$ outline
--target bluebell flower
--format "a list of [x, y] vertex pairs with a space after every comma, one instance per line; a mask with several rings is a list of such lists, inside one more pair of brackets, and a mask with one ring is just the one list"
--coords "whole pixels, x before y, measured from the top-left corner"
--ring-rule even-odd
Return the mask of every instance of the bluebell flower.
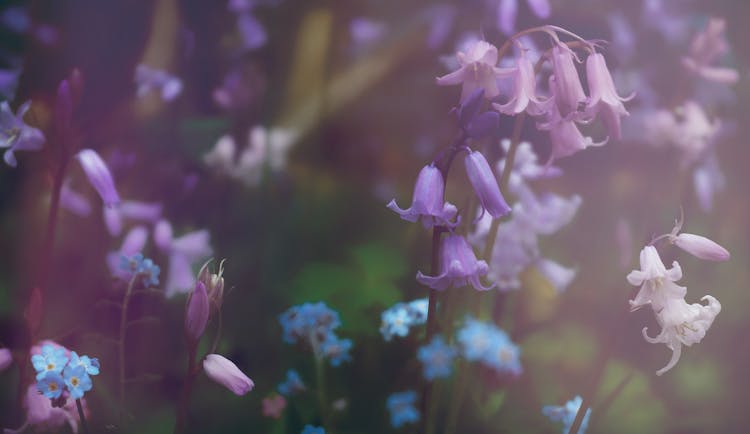
[[390, 419], [392, 427], [397, 428], [409, 423], [414, 423], [418, 422], [420, 418], [420, 414], [415, 405], [417, 395], [415, 391], [411, 390], [392, 394], [387, 399], [386, 405], [390, 414]]
[[323, 427], [317, 427], [310, 425], [306, 425], [303, 429], [301, 433], [302, 434], [325, 434], [325, 431]]
[[[582, 397], [578, 396], [569, 401], [563, 406], [544, 406], [542, 409], [542, 413], [552, 421], [557, 423], [561, 422], [563, 427], [561, 433], [567, 434], [570, 430], [575, 420], [576, 415], [582, 404]], [[578, 432], [578, 434], [584, 434], [588, 425], [591, 412], [591, 408], [587, 409]]]
[[50, 344], [45, 344], [41, 349], [41, 354], [33, 355], [31, 359], [33, 365], [37, 373], [37, 380], [42, 379], [48, 373], [53, 373], [60, 374], [68, 362], [65, 349], [61, 347], [56, 347]]
[[343, 362], [352, 360], [349, 352], [352, 346], [352, 341], [349, 339], [340, 339], [331, 333], [328, 338], [321, 346], [321, 352], [324, 357], [328, 358], [331, 365], [335, 367], [340, 366]]
[[41, 378], [37, 376], [37, 390], [49, 399], [55, 399], [61, 396], [63, 390], [65, 385], [62, 376], [57, 372], [49, 371], [40, 374]]
[[424, 275], [421, 271], [417, 271], [417, 281], [433, 289], [441, 291], [450, 288], [458, 288], [469, 285], [480, 291], [492, 289], [495, 285], [483, 286], [480, 277], [488, 274], [488, 264], [483, 260], [477, 260], [474, 251], [463, 236], [455, 234], [449, 234], [441, 239], [440, 248], [439, 275], [434, 276]]
[[453, 361], [457, 354], [457, 352], [455, 348], [445, 343], [444, 339], [440, 336], [434, 336], [430, 343], [418, 349], [417, 357], [422, 364], [424, 369], [423, 373], [426, 380], [432, 380], [436, 378], [441, 378], [450, 376], [452, 372], [452, 367]]
[[387, 204], [387, 208], [399, 214], [402, 219], [412, 222], [420, 220], [425, 228], [430, 228], [434, 226], [444, 226], [455, 227], [460, 221], [454, 219], [457, 214], [457, 208], [451, 203], [444, 201], [444, 194], [445, 182], [441, 172], [433, 162], [421, 168], [414, 188], [411, 207], [402, 210], [393, 199]]
[[92, 375], [98, 375], [100, 371], [100, 364], [97, 358], [91, 358], [85, 355], [80, 356], [74, 351], [72, 351], [69, 366], [73, 367], [82, 366], [85, 370], [87, 374]]
[[87, 373], [85, 367], [81, 365], [75, 366], [68, 365], [63, 372], [64, 381], [70, 394], [73, 399], [81, 399], [87, 391], [91, 390], [93, 384], [92, 383], [91, 379]]
[[41, 149], [45, 141], [43, 133], [38, 129], [30, 126], [25, 123], [23, 118], [30, 107], [31, 101], [27, 101], [19, 107], [16, 114], [13, 113], [7, 101], [3, 101], [0, 105], [0, 148], [8, 148], [4, 154], [4, 160], [10, 167], [16, 167], [17, 163], [14, 152], [19, 150], [28, 151], [35, 151]]
[[285, 381], [277, 386], [278, 392], [286, 397], [289, 397], [306, 390], [306, 387], [303, 382], [299, 374], [296, 370], [289, 370], [287, 372]]

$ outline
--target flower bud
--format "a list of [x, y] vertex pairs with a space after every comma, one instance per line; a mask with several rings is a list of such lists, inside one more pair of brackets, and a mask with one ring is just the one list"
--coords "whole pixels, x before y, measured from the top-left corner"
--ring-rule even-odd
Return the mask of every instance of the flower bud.
[[2, 348], [1, 350], [0, 348], [0, 372], [1, 372], [10, 366], [12, 362], [12, 354], [10, 350], [6, 348]]
[[112, 175], [109, 169], [97, 152], [91, 149], [83, 149], [76, 155], [90, 183], [94, 188], [107, 206], [113, 206], [119, 203], [120, 199], [116, 189]]
[[203, 368], [209, 378], [225, 387], [238, 396], [242, 396], [254, 388], [254, 382], [243, 373], [234, 363], [222, 356], [217, 354], [208, 354], [203, 362]]
[[486, 159], [480, 152], [470, 151], [465, 159], [466, 173], [483, 207], [493, 218], [497, 218], [509, 213], [511, 209], [506, 202], [502, 195], [495, 177]]
[[682, 233], [671, 238], [671, 242], [683, 250], [701, 259], [718, 262], [730, 259], [730, 254], [726, 249], [715, 242], [705, 237], [687, 233]]
[[187, 303], [185, 321], [185, 332], [191, 344], [197, 343], [205, 330], [209, 315], [209, 303], [205, 285], [199, 281], [189, 297]]
[[204, 264], [199, 273], [198, 280], [204, 284], [208, 295], [209, 306], [212, 312], [221, 308], [223, 301], [224, 282], [223, 275], [224, 267], [223, 269], [224, 260], [220, 262], [218, 273], [212, 273], [209, 269], [210, 260]]

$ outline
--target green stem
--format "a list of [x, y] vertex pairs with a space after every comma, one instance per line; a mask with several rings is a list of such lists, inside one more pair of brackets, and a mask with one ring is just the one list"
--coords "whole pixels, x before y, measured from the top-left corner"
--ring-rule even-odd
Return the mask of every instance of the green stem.
[[465, 360], [461, 360], [458, 369], [459, 374], [454, 383], [455, 390], [451, 400], [451, 404], [447, 418], [446, 425], [445, 434], [454, 434], [456, 431], [458, 418], [467, 387], [468, 383], [468, 377], [469, 367]]
[[195, 360], [197, 349], [197, 344], [195, 345], [190, 345], [188, 357], [188, 368], [178, 406], [177, 414], [177, 418], [174, 430], [174, 434], [179, 434], [184, 432], [187, 424], [187, 420], [190, 398], [194, 381], [198, 371], [198, 367]]
[[81, 424], [83, 433], [85, 434], [89, 434], [90, 433], [85, 416], [80, 399], [76, 399], [76, 404]]
[[125, 385], [126, 381], [125, 372], [125, 344], [127, 325], [128, 308], [133, 289], [135, 282], [139, 275], [137, 273], [132, 276], [129, 282], [123, 299], [120, 322], [118, 345], [119, 367], [119, 395], [120, 413], [119, 420], [122, 427], [125, 411]]
[[320, 414], [321, 422], [324, 428], [328, 430], [326, 431], [330, 433], [333, 427], [329, 424], [327, 410], [327, 401], [325, 383], [325, 368], [324, 359], [321, 357], [315, 356], [316, 380], [316, 388], [318, 404]]

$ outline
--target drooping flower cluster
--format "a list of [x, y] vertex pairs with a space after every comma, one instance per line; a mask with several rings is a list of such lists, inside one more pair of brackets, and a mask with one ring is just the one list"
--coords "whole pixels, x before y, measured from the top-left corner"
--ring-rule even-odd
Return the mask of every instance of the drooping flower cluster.
[[75, 352], [70, 352], [63, 347], [50, 343], [45, 343], [41, 348], [38, 354], [34, 354], [31, 359], [33, 365], [37, 373], [36, 378], [37, 382], [36, 386], [39, 393], [52, 400], [56, 400], [62, 396], [69, 396], [75, 399], [81, 399], [87, 391], [91, 390], [93, 384], [90, 376], [98, 375], [100, 370], [98, 359], [85, 356], [80, 356]]
[[380, 331], [386, 341], [390, 341], [395, 336], [404, 337], [408, 335], [411, 327], [425, 324], [427, 319], [428, 303], [428, 299], [424, 298], [405, 303], [399, 303], [384, 311], [381, 315], [381, 324]]
[[[672, 357], [666, 366], [655, 373], [661, 375], [674, 367], [679, 360], [683, 345], [690, 346], [701, 341], [721, 310], [721, 305], [717, 299], [707, 294], [700, 300], [707, 301], [706, 305], [696, 303], [688, 304], [685, 300], [687, 288], [676, 284], [682, 277], [682, 270], [678, 262], [674, 261], [671, 269], [666, 269], [654, 245], [647, 245], [640, 253], [640, 270], [634, 270], [626, 276], [629, 284], [641, 287], [634, 299], [630, 301], [631, 309], [635, 310], [647, 305], [651, 305], [661, 329], [660, 333], [654, 337], [649, 337], [646, 326], [642, 331], [645, 340], [650, 343], [664, 343], [672, 352]], [[658, 238], [668, 238], [670, 242], [697, 257], [705, 260], [722, 261], [729, 259], [729, 252], [718, 244], [704, 237], [692, 234], [680, 234], [683, 220], [679, 220], [672, 232]]]
[[423, 364], [423, 374], [425, 379], [429, 380], [433, 380], [437, 378], [444, 378], [450, 376], [452, 372], [453, 361], [457, 355], [457, 350], [453, 346], [446, 343], [442, 336], [437, 335], [432, 338], [430, 343], [419, 348], [417, 355], [418, 360]]
[[[562, 406], [544, 406], [542, 409], [542, 413], [549, 418], [552, 422], [561, 423], [562, 427], [561, 433], [568, 434], [570, 431], [583, 401], [579, 395], [575, 397]], [[589, 408], [584, 416], [577, 434], [584, 434], [588, 426], [591, 413], [591, 409]]]
[[523, 372], [520, 360], [520, 349], [503, 330], [491, 323], [481, 322], [469, 317], [464, 326], [457, 331], [456, 337], [460, 346], [461, 354], [468, 361], [476, 361], [500, 374], [506, 374], [517, 376]]
[[338, 366], [342, 363], [350, 360], [349, 352], [352, 346], [352, 340], [339, 338], [334, 331], [341, 325], [338, 313], [328, 307], [322, 302], [316, 303], [306, 303], [292, 307], [279, 316], [279, 320], [283, 330], [284, 341], [288, 343], [307, 343], [317, 358], [328, 359], [331, 366]]
[[415, 406], [417, 398], [416, 392], [412, 390], [392, 394], [387, 398], [386, 405], [390, 415], [390, 423], [393, 428], [399, 428], [405, 425], [418, 422], [420, 418], [419, 410]]

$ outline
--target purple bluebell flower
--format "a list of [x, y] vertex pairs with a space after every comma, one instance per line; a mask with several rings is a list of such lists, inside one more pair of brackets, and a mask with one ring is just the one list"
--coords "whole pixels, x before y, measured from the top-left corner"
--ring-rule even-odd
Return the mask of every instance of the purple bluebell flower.
[[492, 111], [487, 111], [480, 114], [479, 110], [483, 100], [484, 90], [480, 88], [475, 90], [466, 101], [462, 102], [455, 110], [460, 124], [467, 136], [473, 139], [478, 140], [491, 135], [498, 129], [499, 123], [499, 114]]
[[446, 344], [442, 336], [437, 335], [432, 338], [430, 343], [419, 348], [417, 355], [418, 360], [423, 364], [423, 374], [426, 379], [431, 381], [437, 378], [444, 378], [451, 375], [453, 362], [457, 354], [456, 349], [451, 346]]
[[600, 113], [611, 138], [621, 139], [621, 116], [625, 116], [630, 115], [622, 103], [635, 97], [635, 94], [625, 97], [619, 96], [616, 89], [612, 78], [606, 64], [604, 57], [601, 53], [591, 53], [586, 60], [587, 79], [590, 95], [586, 109], [588, 116], [593, 117]]
[[683, 66], [689, 71], [708, 80], [725, 84], [735, 84], [739, 79], [740, 75], [736, 69], [714, 65], [715, 61], [721, 56], [729, 52], [729, 45], [725, 39], [724, 34], [726, 27], [726, 20], [719, 18], [712, 18], [706, 23], [706, 28], [695, 36], [691, 44], [690, 55], [682, 58]]
[[152, 68], [146, 65], [141, 64], [137, 66], [135, 73], [135, 82], [137, 86], [137, 96], [142, 97], [152, 91], [158, 92], [162, 100], [166, 102], [174, 101], [181, 93], [183, 88], [182, 80], [175, 76], [170, 74], [163, 70]]
[[581, 105], [587, 101], [575, 64], [575, 53], [565, 45], [557, 44], [553, 48], [551, 54], [551, 60], [553, 71], [553, 75], [550, 80], [550, 88], [554, 95], [554, 100], [561, 116], [565, 119], [569, 119], [578, 112]]
[[72, 189], [66, 182], [62, 184], [60, 196], [60, 203], [63, 208], [80, 217], [87, 217], [91, 214], [92, 208], [90, 203], [86, 197]]
[[194, 264], [202, 262], [213, 253], [210, 244], [210, 233], [206, 230], [193, 231], [174, 239], [171, 224], [165, 220], [161, 220], [155, 225], [154, 234], [154, 239], [156, 246], [169, 256], [169, 262], [165, 287], [166, 296], [169, 297], [186, 292], [195, 285], [196, 279], [193, 269]]
[[[581, 396], [577, 396], [569, 401], [563, 406], [544, 406], [542, 409], [542, 414], [548, 417], [553, 422], [562, 424], [562, 428], [561, 433], [565, 434], [569, 433], [575, 420], [577, 414], [583, 402]], [[591, 408], [587, 409], [577, 434], [585, 434], [589, 421], [591, 413]]]
[[267, 32], [263, 26], [253, 14], [253, 11], [260, 2], [256, 0], [231, 0], [228, 6], [230, 11], [236, 14], [237, 22], [237, 26], [242, 42], [243, 48], [247, 50], [254, 50], [261, 47], [267, 43]]
[[486, 275], [488, 271], [487, 263], [483, 260], [477, 260], [471, 247], [462, 235], [450, 234], [441, 239], [440, 246], [440, 255], [439, 274], [435, 276], [427, 276], [418, 271], [416, 278], [419, 282], [436, 290], [444, 290], [450, 287], [457, 288], [470, 284], [477, 290], [482, 291], [492, 289], [495, 285], [487, 286], [482, 285], [480, 277]]
[[0, 69], [0, 96], [4, 97], [7, 100], [13, 100], [15, 95], [21, 70], [19, 69]]
[[497, 67], [498, 59], [498, 52], [496, 47], [485, 41], [479, 40], [466, 52], [458, 52], [456, 56], [460, 66], [458, 70], [436, 79], [437, 85], [462, 85], [461, 102], [466, 101], [476, 89], [483, 88], [485, 97], [490, 99], [500, 95], [496, 80], [509, 74], [511, 70], [505, 70]]
[[512, 73], [513, 83], [512, 95], [507, 103], [503, 104], [494, 103], [493, 107], [501, 113], [509, 115], [515, 115], [527, 111], [532, 115], [541, 115], [544, 111], [543, 104], [548, 101], [543, 101], [537, 98], [536, 93], [536, 75], [531, 61], [527, 56], [524, 50], [520, 50], [522, 51], [516, 59], [516, 65], [515, 69]]
[[190, 294], [188, 298], [186, 310], [184, 327], [185, 333], [192, 345], [197, 344], [204, 332], [208, 321], [210, 311], [208, 295], [204, 283], [198, 281], [194, 289]]
[[134, 221], [148, 223], [155, 223], [160, 219], [162, 212], [162, 204], [155, 202], [145, 202], [128, 200], [124, 200], [116, 207], [104, 207], [103, 211], [105, 224], [111, 236], [117, 236], [121, 234], [125, 221]]
[[493, 218], [499, 218], [509, 213], [511, 209], [506, 202], [502, 195], [496, 178], [485, 157], [479, 151], [469, 151], [464, 161], [467, 175], [482, 206]]
[[5, 348], [0, 348], [0, 372], [1, 372], [6, 369], [10, 366], [13, 360], [11, 351], [9, 349]]
[[284, 396], [289, 397], [305, 391], [306, 387], [303, 382], [299, 374], [296, 370], [289, 370], [287, 372], [285, 381], [277, 386], [278, 392]]
[[444, 202], [444, 179], [439, 169], [432, 163], [423, 168], [419, 173], [414, 190], [411, 208], [403, 209], [399, 208], [394, 199], [387, 204], [387, 208], [399, 214], [402, 219], [412, 222], [421, 221], [425, 228], [436, 226], [444, 226], [455, 227], [459, 221], [451, 222], [457, 214], [457, 208], [448, 202]]
[[203, 370], [209, 378], [228, 389], [236, 395], [241, 396], [246, 394], [254, 388], [254, 382], [246, 375], [230, 360], [218, 354], [209, 354], [203, 361]]
[[412, 390], [391, 394], [387, 399], [386, 406], [390, 414], [390, 420], [392, 428], [399, 428], [407, 424], [412, 424], [418, 422], [420, 418], [420, 413], [416, 407], [417, 393]]
[[35, 151], [41, 149], [45, 141], [43, 133], [38, 129], [30, 126], [25, 123], [23, 119], [30, 107], [32, 101], [27, 101], [19, 107], [16, 114], [14, 115], [7, 101], [3, 101], [0, 105], [0, 148], [8, 148], [4, 154], [4, 160], [10, 167], [16, 167], [18, 163], [13, 152], [20, 151]]
[[[518, 5], [518, 0], [491, 0], [498, 3], [497, 10], [497, 27], [507, 36], [512, 35], [515, 31], [515, 27]], [[527, 0], [527, 3], [535, 16], [541, 19], [548, 19], [551, 13], [551, 8], [548, 0]]]
[[570, 156], [589, 147], [596, 147], [605, 145], [608, 141], [608, 137], [600, 142], [595, 142], [592, 138], [583, 135], [574, 121], [563, 118], [555, 105], [551, 105], [550, 113], [546, 122], [541, 122], [537, 123], [537, 127], [541, 130], [548, 130], [552, 147], [548, 163], [549, 165], [558, 159]]
[[106, 164], [96, 151], [89, 149], [84, 149], [75, 154], [90, 184], [98, 193], [106, 206], [115, 206], [120, 202], [120, 198], [116, 189], [112, 175]]

